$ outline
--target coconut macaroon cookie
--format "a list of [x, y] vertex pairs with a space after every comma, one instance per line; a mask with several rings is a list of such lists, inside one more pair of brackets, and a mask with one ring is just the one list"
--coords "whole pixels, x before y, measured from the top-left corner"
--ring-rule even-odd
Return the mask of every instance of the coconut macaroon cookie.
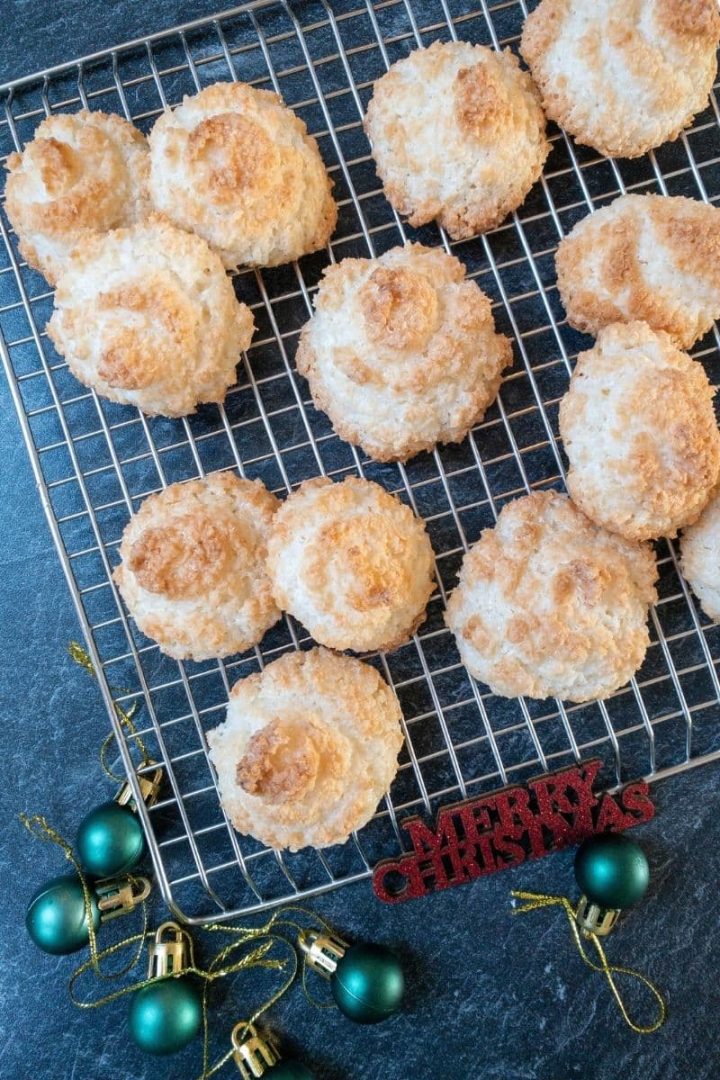
[[30, 266], [42, 272], [50, 284], [55, 284], [71, 250], [80, 239], [94, 231], [104, 232], [142, 220], [151, 209], [147, 189], [149, 158], [146, 139], [132, 124], [117, 115], [84, 110], [71, 114], [56, 114], [48, 117], [38, 126], [33, 139], [21, 153], [12, 153], [7, 160], [6, 211], [20, 242], [20, 252]]
[[460, 42], [434, 43], [428, 48], [417, 50], [398, 62], [376, 82], [364, 122], [388, 201], [416, 227], [436, 218], [454, 238], [464, 238], [495, 227], [522, 202], [541, 173], [550, 148], [545, 133], [545, 120], [534, 83], [510, 51], [498, 53], [484, 46]]
[[178, 229], [157, 214], [135, 227], [86, 236], [73, 251], [55, 294], [55, 310], [46, 330], [76, 378], [110, 400], [139, 407], [145, 413], [175, 417], [193, 413], [199, 403], [223, 402], [227, 389], [234, 384], [240, 352], [249, 346], [255, 324], [249, 307], [238, 302], [220, 259], [201, 238]]
[[331, 193], [332, 186], [314, 138], [308, 135], [305, 124], [273, 92], [255, 89], [243, 83], [217, 83], [184, 100], [179, 107], [160, 116], [149, 137], [151, 155], [150, 190], [155, 207], [167, 213], [177, 224], [204, 237], [220, 255], [226, 268], [233, 269], [242, 264], [268, 266], [286, 263], [325, 246], [336, 225], [337, 209]]
[[460, 442], [497, 396], [503, 369], [513, 362], [510, 340], [495, 332], [489, 300], [474, 282], [466, 281], [463, 263], [439, 249], [415, 244], [392, 249], [377, 259], [347, 259], [327, 269], [315, 300], [315, 316], [302, 330], [296, 361], [299, 372], [307, 377], [316, 406], [329, 414], [335, 430], [342, 438], [359, 445], [375, 460], [404, 460], [441, 442]]
[[625, 195], [580, 221], [560, 244], [555, 257], [559, 291], [571, 326], [594, 335], [610, 322], [644, 320], [655, 330], [667, 331], [680, 348], [689, 348], [712, 327], [713, 321], [720, 316], [720, 209], [689, 198], [654, 195]]
[[276, 604], [297, 618], [319, 643], [340, 650], [391, 650], [407, 640], [424, 619], [426, 605], [433, 591], [433, 552], [425, 527], [408, 506], [376, 484], [353, 476], [335, 484], [325, 477], [308, 480], [289, 496], [275, 517], [268, 547], [268, 568]]
[[174, 658], [200, 660], [227, 656], [251, 648], [281, 616], [272, 598], [265, 566], [267, 540], [278, 502], [259, 480], [252, 482], [225, 472], [184, 483], [173, 484], [160, 493], [147, 498], [124, 530], [120, 547], [121, 562], [112, 575], [130, 612], [141, 631], [159, 645], [161, 651]]
[[649, 643], [647, 620], [649, 606], [655, 601], [656, 562], [651, 546], [628, 541], [590, 522], [566, 496], [551, 491], [534, 493], [506, 504], [493, 528], [486, 529], [464, 558], [458, 585], [450, 597], [445, 622], [454, 634], [462, 660], [471, 674], [500, 696], [555, 697], [577, 702], [606, 697], [626, 683], [641, 665]]
[[675, 348], [668, 334], [654, 332], [644, 323], [614, 323], [600, 331], [595, 347], [579, 355], [569, 389], [560, 403], [559, 426], [570, 465], [567, 482], [572, 499], [592, 520], [630, 539], [643, 540], [672, 535], [698, 518], [720, 474], [720, 438], [713, 408], [713, 390], [701, 364]]
[[720, 620], [720, 488], [715, 490], [711, 499], [696, 522], [683, 532], [681, 540], [681, 570], [700, 602], [703, 610], [708, 617], [714, 620]]
[[397, 772], [397, 758], [403, 742], [400, 707], [393, 692], [371, 665], [315, 647], [308, 652], [286, 653], [263, 670], [236, 683], [231, 692], [226, 721], [208, 733], [211, 759], [217, 772], [221, 803], [236, 829], [273, 848], [295, 851], [309, 845], [317, 848], [341, 843], [371, 818]]
[[525, 22], [519, 49], [539, 87], [546, 115], [564, 127], [576, 140], [608, 156], [635, 157], [674, 138], [706, 107], [717, 69], [716, 51], [720, 34], [720, 18], [715, 0], [576, 0], [542, 0]]

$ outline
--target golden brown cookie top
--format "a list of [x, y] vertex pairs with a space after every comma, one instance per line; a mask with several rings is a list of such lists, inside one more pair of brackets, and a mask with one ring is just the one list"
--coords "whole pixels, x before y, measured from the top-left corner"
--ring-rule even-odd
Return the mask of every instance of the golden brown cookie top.
[[667, 331], [681, 348], [688, 348], [709, 329], [720, 312], [720, 209], [690, 198], [653, 195], [624, 195], [579, 222], [559, 246], [556, 258], [559, 291], [572, 325], [596, 336], [600, 329], [612, 322], [646, 321], [655, 331]]
[[649, 642], [646, 623], [649, 605], [656, 599], [654, 584], [657, 573], [651, 546], [630, 542], [593, 524], [565, 495], [548, 491], [533, 493], [506, 503], [495, 527], [485, 530], [463, 560], [459, 583], [449, 601], [445, 622], [454, 633], [462, 659], [470, 672], [501, 696], [557, 697], [579, 702], [608, 695], [628, 680], [641, 663]]
[[425, 528], [409, 507], [377, 484], [353, 476], [337, 484], [322, 478], [306, 481], [285, 501], [274, 521], [268, 552], [268, 568], [277, 604], [303, 622], [315, 639], [331, 647], [359, 651], [394, 648], [409, 638], [424, 617], [427, 602], [433, 590], [433, 553]]
[[31, 266], [41, 271], [51, 284], [55, 284], [71, 251], [82, 238], [94, 231], [104, 232], [142, 220], [151, 211], [147, 188], [149, 161], [146, 141], [142, 133], [121, 117], [97, 111], [82, 110], [76, 113], [56, 113], [43, 120], [22, 153], [11, 154], [7, 161], [6, 209], [20, 240], [21, 253]]
[[142, 631], [158, 643], [163, 651], [179, 659], [204, 659], [243, 651], [257, 643], [281, 614], [272, 599], [265, 567], [268, 535], [279, 501], [258, 481], [250, 482], [229, 471], [171, 486], [147, 498], [125, 529], [120, 547], [121, 562], [113, 575], [130, 612]]
[[275, 848], [323, 847], [342, 842], [369, 820], [397, 772], [397, 758], [403, 741], [400, 709], [395, 695], [372, 666], [318, 647], [305, 652], [289, 652], [232, 687], [226, 721], [208, 733], [211, 759], [216, 769], [222, 805], [236, 828]]
[[155, 206], [182, 227], [203, 236], [218, 253], [229, 270], [241, 265], [278, 265], [325, 246], [336, 224], [337, 210], [331, 193], [332, 186], [317, 145], [301, 119], [274, 93], [236, 82], [212, 84], [193, 96], [186, 96], [180, 105], [159, 117], [150, 135], [150, 189]]
[[53, 315], [47, 333], [76, 377], [110, 400], [138, 406], [143, 412], [174, 417], [194, 412], [199, 403], [222, 401], [228, 388], [234, 384], [241, 351], [250, 345], [255, 324], [250, 309], [239, 301], [218, 257], [201, 238], [178, 229], [163, 216], [155, 214], [131, 228], [86, 235], [78, 242], [57, 286]]
[[594, 0], [542, 0], [525, 21], [520, 50], [540, 90], [546, 114], [581, 142], [609, 156], [636, 157], [674, 137], [706, 106], [717, 68], [716, 51], [720, 34], [720, 17], [715, 0], [606, 0], [601, 5]]
[[535, 85], [510, 51], [497, 52], [481, 45], [455, 41], [434, 43], [426, 49], [417, 49], [391, 66], [387, 73], [375, 82], [365, 118], [365, 126], [386, 196], [398, 212], [409, 217], [410, 224], [417, 227], [436, 218], [454, 239], [462, 239], [493, 228], [520, 205], [541, 172], [550, 147], [545, 134], [545, 120]]
[[643, 540], [672, 535], [698, 518], [720, 473], [720, 437], [713, 408], [714, 392], [701, 364], [676, 348], [667, 333], [654, 333], [645, 323], [613, 323], [601, 330], [595, 347], [579, 355], [569, 390], [560, 403], [560, 431], [570, 463], [567, 481], [572, 498], [591, 519], [630, 539]]

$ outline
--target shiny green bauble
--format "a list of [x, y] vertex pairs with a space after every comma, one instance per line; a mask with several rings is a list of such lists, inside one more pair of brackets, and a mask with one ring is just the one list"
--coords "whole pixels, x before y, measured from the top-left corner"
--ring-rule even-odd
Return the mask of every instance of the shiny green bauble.
[[111, 877], [131, 871], [139, 862], [144, 854], [145, 844], [142, 828], [137, 816], [126, 806], [110, 801], [99, 806], [88, 814], [79, 827], [76, 843], [76, 848], [82, 868], [89, 874], [99, 878]]
[[282, 1060], [263, 1073], [263, 1080], [314, 1080], [313, 1074], [301, 1063], [288, 1060]]
[[[83, 948], [88, 942], [88, 930], [84, 894], [79, 876], [73, 873], [57, 877], [48, 882], [34, 894], [28, 906], [26, 917], [26, 927], [33, 942], [42, 950], [51, 954], [68, 954]], [[100, 915], [95, 899], [91, 893], [91, 903], [93, 926], [96, 931], [100, 924]]]
[[129, 1027], [131, 1038], [142, 1050], [155, 1055], [171, 1054], [180, 1050], [196, 1036], [202, 1024], [201, 995], [189, 978], [181, 976], [171, 977], [159, 978], [137, 991], [131, 1003], [129, 1015]]
[[356, 944], [351, 946], [339, 961], [331, 982], [332, 994], [338, 1006], [345, 1016], [358, 1023], [377, 1023], [392, 1015], [400, 1006], [404, 992], [404, 976], [399, 960], [391, 951], [380, 945], [368, 944]]
[[649, 866], [646, 856], [639, 845], [621, 834], [604, 833], [585, 841], [577, 851], [574, 867], [577, 882], [584, 895], [593, 903], [603, 908], [622, 909], [633, 905], [643, 897], [649, 884]]

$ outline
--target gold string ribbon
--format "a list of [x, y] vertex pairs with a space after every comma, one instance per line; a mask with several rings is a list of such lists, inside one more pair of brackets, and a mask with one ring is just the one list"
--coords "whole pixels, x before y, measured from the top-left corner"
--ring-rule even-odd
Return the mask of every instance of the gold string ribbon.
[[[324, 919], [313, 912], [298, 905], [290, 905], [278, 910], [260, 927], [252, 927], [227, 924], [210, 924], [201, 928], [209, 933], [229, 933], [252, 936], [256, 935], [278, 942], [289, 947], [291, 959], [290, 971], [284, 982], [273, 995], [264, 1002], [247, 1020], [243, 1020], [243, 1028], [242, 1039], [246, 1036], [250, 1027], [265, 1012], [282, 997], [295, 980], [298, 968], [298, 957], [295, 944], [277, 930], [291, 930], [296, 934], [305, 929], [303, 923], [287, 917], [290, 913], [300, 915], [319, 925], [330, 934], [335, 934], [334, 929]], [[218, 1072], [234, 1055], [233, 1047], [211, 1067], [208, 1066], [207, 1053], [207, 1034], [204, 1041], [203, 1071], [198, 1080], [207, 1080]], [[302, 967], [302, 989], [308, 1001], [319, 1008], [335, 1008], [335, 1002], [325, 1003], [320, 1002], [311, 995], [307, 987], [307, 961], [303, 956]], [[203, 1004], [203, 1014], [205, 1026], [207, 1022], [204, 993]], [[215, 959], [218, 960], [224, 955], [222, 950]]]
[[[134, 739], [141, 756], [141, 767], [147, 767], [154, 763], [148, 752], [146, 747], [133, 722], [138, 709], [138, 701], [134, 701], [127, 711], [114, 700], [113, 705], [117, 716], [121, 724], [127, 731], [129, 736]], [[86, 649], [76, 641], [71, 641], [68, 647], [68, 652], [73, 662], [87, 671], [92, 678], [97, 677], [94, 665]], [[103, 770], [110, 780], [117, 783], [123, 783], [126, 777], [115, 774], [107, 761], [107, 753], [115, 738], [114, 732], [110, 732], [101, 745], [100, 752], [100, 762]], [[128, 692], [120, 688], [110, 687], [111, 693], [115, 694]]]
[[[203, 1070], [198, 1080], [207, 1080], [221, 1070], [233, 1056], [233, 1047], [210, 1067], [209, 1061], [208, 989], [210, 983], [243, 970], [258, 967], [270, 970], [288, 971], [281, 985], [244, 1021], [243, 1038], [252, 1024], [284, 995], [294, 982], [298, 971], [298, 956], [294, 943], [280, 931], [292, 930], [298, 932], [305, 928], [303, 924], [287, 916], [290, 912], [300, 914], [333, 934], [333, 930], [327, 922], [309, 910], [294, 905], [277, 911], [264, 923], [258, 926], [247, 926], [228, 924], [210, 924], [198, 928], [204, 932], [236, 935], [236, 939], [220, 949], [206, 969], [192, 964], [176, 974], [193, 974], [203, 980], [202, 1016], [203, 1020]], [[94, 1000], [79, 1000], [75, 994], [75, 984], [80, 977], [92, 968], [92, 959], [88, 959], [77, 968], [70, 979], [69, 989], [71, 1000], [79, 1008], [97, 1008], [150, 985], [155, 979], [143, 979]], [[97, 958], [99, 962], [132, 944], [139, 943], [140, 948], [151, 935], [145, 931], [99, 951]], [[267, 955], [276, 944], [288, 950], [288, 960], [271, 958]], [[251, 942], [257, 947], [231, 963], [226, 963], [232, 955]], [[305, 984], [307, 965], [303, 962], [303, 988], [309, 1000], [319, 1007], [335, 1007], [317, 1002], [308, 994]]]
[[[650, 1034], [656, 1032], [665, 1022], [667, 1015], [667, 1007], [662, 995], [650, 979], [634, 969], [609, 963], [598, 936], [588, 931], [584, 936], [591, 941], [598, 955], [600, 963], [596, 963], [586, 952], [581, 934], [577, 924], [574, 908], [567, 897], [521, 891], [512, 891], [511, 895], [524, 903], [513, 910], [513, 914], [524, 914], [535, 910], [557, 906], [562, 907], [567, 917], [576, 947], [583, 961], [593, 970], [605, 976], [622, 1015], [629, 1027], [638, 1034]], [[631, 1017], [613, 977], [617, 975], [623, 975], [636, 979], [650, 991], [658, 1006], [658, 1018], [651, 1024], [646, 1026], [636, 1023]]]
[[[90, 956], [73, 971], [68, 987], [70, 999], [79, 1008], [89, 1009], [103, 1006], [142, 989], [156, 980], [146, 978], [121, 987], [97, 999], [83, 1000], [76, 996], [75, 987], [78, 980], [89, 971], [104, 979], [116, 979], [130, 972], [140, 961], [146, 941], [153, 936], [148, 930], [147, 903], [142, 901], [143, 926], [141, 931], [100, 950], [93, 922], [90, 884], [70, 844], [49, 824], [44, 816], [20, 814], [20, 819], [32, 836], [53, 843], [60, 848], [77, 873], [82, 886]], [[220, 949], [207, 968], [200, 968], [193, 962], [178, 974], [195, 975], [203, 981], [202, 1011], [203, 1027], [203, 1072], [200, 1080], [207, 1080], [232, 1057], [233, 1049], [213, 1067], [209, 1067], [209, 1035], [207, 995], [209, 984], [223, 978], [253, 967], [282, 971], [288, 965], [286, 960], [269, 958], [268, 954], [276, 943], [289, 948], [292, 959], [289, 973], [281, 985], [255, 1012], [247, 1023], [251, 1023], [276, 1002], [289, 989], [297, 973], [297, 955], [291, 942], [277, 933], [272, 933], [273, 927], [281, 920], [282, 912], [278, 912], [261, 927], [234, 927], [212, 924], [201, 929], [211, 932], [233, 933], [237, 938]], [[101, 969], [102, 962], [132, 945], [136, 946], [130, 960], [119, 970], [107, 973]], [[256, 946], [239, 958], [228, 962], [232, 956], [251, 942]]]
[[[212, 982], [250, 968], [283, 971], [289, 965], [289, 970], [282, 983], [254, 1012], [245, 1023], [245, 1032], [268, 1009], [279, 1000], [295, 981], [298, 969], [298, 958], [295, 943], [278, 930], [299, 932], [306, 927], [288, 914], [302, 915], [332, 934], [333, 930], [325, 920], [299, 905], [292, 905], [277, 911], [261, 926], [248, 926], [214, 923], [199, 928], [204, 932], [234, 935], [234, 939], [221, 948], [206, 968], [200, 968], [193, 962], [177, 974], [195, 975], [203, 981], [202, 1011], [203, 1027], [203, 1071], [198, 1080], [208, 1080], [233, 1057], [233, 1047], [211, 1067], [209, 1063], [208, 987]], [[78, 980], [89, 971], [104, 979], [115, 979], [127, 974], [140, 961], [146, 941], [153, 936], [148, 930], [147, 903], [142, 901], [143, 926], [141, 931], [100, 950], [93, 924], [91, 895], [89, 882], [70, 844], [48, 822], [44, 816], [20, 814], [20, 819], [32, 836], [58, 845], [74, 868], [82, 886], [90, 956], [73, 971], [68, 987], [70, 999], [78, 1008], [89, 1009], [101, 1007], [142, 989], [156, 980], [146, 978], [121, 987], [97, 999], [83, 1000], [76, 996], [75, 987]], [[117, 971], [103, 972], [101, 962], [133, 945], [137, 946], [129, 962]], [[289, 960], [270, 958], [267, 953], [277, 944], [289, 951]], [[312, 998], [306, 986], [307, 964], [303, 962], [302, 986], [308, 1000], [319, 1007], [327, 1007]], [[240, 957], [229, 962], [236, 952], [251, 943], [256, 946]]]
[[[337, 936], [333, 927], [319, 915], [299, 905], [287, 905], [274, 913], [262, 929], [262, 933], [269, 934], [279, 928], [292, 930], [297, 935], [307, 927], [302, 923], [286, 917], [290, 913], [296, 913], [310, 919], [313, 924], [318, 925], [331, 936]], [[304, 995], [310, 1004], [321, 1009], [337, 1007], [334, 1002], [320, 1002], [309, 990], [307, 984], [307, 975], [308, 969], [307, 958], [303, 955], [302, 962], [301, 984]], [[251, 928], [218, 924], [213, 924], [203, 928], [212, 931], [250, 932]], [[246, 1024], [253, 1023], [259, 1014], [255, 1014]], [[283, 936], [282, 940], [288, 941]]]

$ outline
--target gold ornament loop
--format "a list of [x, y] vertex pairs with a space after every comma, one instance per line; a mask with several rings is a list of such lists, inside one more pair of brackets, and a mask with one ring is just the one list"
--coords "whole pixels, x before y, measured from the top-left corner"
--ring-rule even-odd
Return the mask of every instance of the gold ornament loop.
[[[139, 772], [136, 775], [137, 783], [140, 790], [141, 799], [148, 808], [153, 807], [159, 798], [164, 772], [161, 766], [155, 766], [151, 776], [146, 776]], [[120, 805], [127, 805], [134, 813], [137, 809], [135, 797], [130, 782], [126, 780], [121, 786], [114, 800]]]
[[[575, 911], [568, 897], [520, 891], [511, 891], [512, 898], [523, 901], [522, 905], [512, 910], [514, 915], [527, 913], [535, 910], [557, 906], [562, 907], [567, 917], [576, 947], [585, 964], [605, 977], [624, 1020], [631, 1029], [638, 1034], [651, 1034], [659, 1030], [667, 1020], [667, 1008], [664, 998], [651, 980], [636, 970], [624, 966], [609, 964], [602, 945], [596, 934], [587, 930], [580, 931]], [[658, 1017], [651, 1025], [639, 1025], [631, 1018], [615, 981], [615, 975], [624, 975], [634, 978], [644, 985], [651, 993], [658, 1005]], [[582, 939], [591, 940], [601, 962], [597, 963], [587, 955]]]
[[131, 912], [137, 907], [148, 899], [152, 889], [152, 883], [146, 876], [140, 876], [127, 875], [120, 878], [110, 878], [97, 881], [94, 886], [102, 923]]
[[233, 1028], [231, 1039], [234, 1049], [233, 1058], [244, 1080], [254, 1080], [263, 1076], [266, 1071], [280, 1060], [279, 1054], [271, 1039], [260, 1036], [254, 1024], [241, 1021]]
[[[192, 937], [177, 923], [171, 920], [161, 924], [156, 931], [154, 939], [150, 944], [148, 950], [148, 979], [159, 978], [168, 975], [177, 975], [189, 968], [195, 968]], [[164, 940], [167, 933], [172, 935], [170, 940]]]
[[328, 981], [336, 970], [339, 962], [347, 950], [348, 944], [338, 937], [330, 934], [323, 934], [313, 929], [303, 929], [298, 936], [297, 944], [304, 957], [305, 964]]

